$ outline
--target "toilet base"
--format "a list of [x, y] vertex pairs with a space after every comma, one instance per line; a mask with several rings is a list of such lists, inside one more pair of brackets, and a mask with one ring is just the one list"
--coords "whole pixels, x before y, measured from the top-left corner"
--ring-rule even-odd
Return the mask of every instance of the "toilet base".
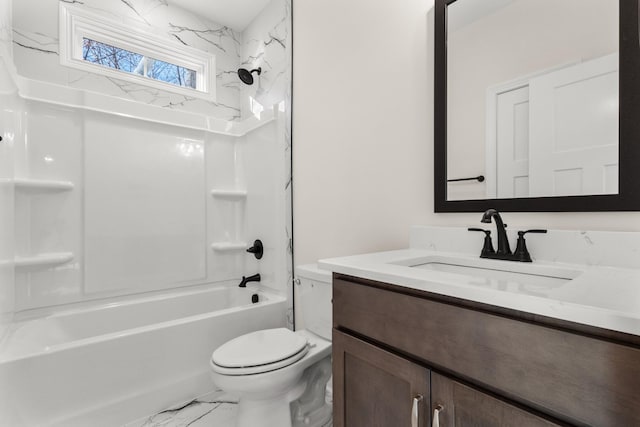
[[287, 402], [246, 401], [248, 402], [239, 401], [238, 414], [236, 425], [238, 427], [275, 426], [288, 427], [292, 427], [289, 406]]
[[291, 412], [290, 406], [291, 402], [297, 399], [303, 394], [306, 384], [303, 382], [298, 384], [291, 390], [286, 393], [268, 398], [262, 399], [254, 398], [250, 395], [241, 396], [238, 405], [238, 409], [236, 427], [254, 427], [258, 426], [271, 427], [292, 427]]

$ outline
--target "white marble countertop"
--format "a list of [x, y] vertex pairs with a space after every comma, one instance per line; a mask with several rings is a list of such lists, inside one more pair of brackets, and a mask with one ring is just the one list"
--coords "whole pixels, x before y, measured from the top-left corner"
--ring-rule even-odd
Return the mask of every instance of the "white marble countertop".
[[[450, 240], [446, 243], [447, 251], [439, 250], [438, 240], [452, 232], [459, 237], [459, 244], [466, 244], [462, 229], [447, 229], [427, 227], [412, 230], [412, 246], [422, 246], [407, 249], [319, 260], [319, 268], [334, 272], [481, 303], [640, 336], [640, 257], [637, 264], [633, 258], [623, 263], [618, 259], [608, 265], [605, 258], [595, 264], [584, 249], [586, 262], [580, 263], [575, 253], [571, 251], [572, 262], [564, 262], [555, 255], [553, 261], [535, 259], [532, 264], [509, 261], [480, 260], [477, 254], [454, 251]], [[551, 271], [556, 269], [573, 279], [547, 286], [535, 284], [527, 286], [506, 280], [483, 280], [470, 275], [411, 267], [422, 263], [432, 257], [454, 257], [468, 265], [476, 264], [498, 269], [504, 267], [513, 271], [537, 269]], [[592, 247], [599, 240], [608, 241], [612, 238], [611, 233], [599, 232], [586, 237]], [[565, 239], [570, 232], [558, 232], [545, 244], [557, 246], [557, 239]], [[627, 244], [623, 246], [632, 251], [632, 256], [638, 256], [636, 248], [629, 247], [629, 236], [625, 236]], [[632, 242], [640, 238], [640, 233], [632, 233]], [[540, 251], [546, 249], [539, 244], [536, 250]], [[481, 247], [481, 238], [475, 246]], [[416, 239], [416, 232], [423, 235]]]

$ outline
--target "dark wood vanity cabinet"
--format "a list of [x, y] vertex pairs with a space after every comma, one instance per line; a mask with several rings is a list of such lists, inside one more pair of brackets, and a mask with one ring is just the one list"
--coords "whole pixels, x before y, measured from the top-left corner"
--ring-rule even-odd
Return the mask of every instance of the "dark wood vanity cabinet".
[[429, 423], [429, 407], [430, 403], [429, 388], [429, 370], [380, 348], [338, 331], [334, 329], [333, 338], [334, 388], [337, 392], [334, 401], [334, 423], [335, 427], [346, 426], [360, 426], [375, 427], [398, 426], [427, 427]]
[[337, 427], [382, 426], [412, 426], [413, 400], [420, 395], [423, 400], [417, 404], [420, 426], [430, 425], [436, 409], [440, 426], [551, 426], [555, 425], [640, 426], [640, 348], [638, 337], [537, 317], [530, 314], [489, 307], [402, 287], [336, 274], [333, 281], [333, 303], [334, 423]]
[[437, 415], [439, 427], [489, 427], [494, 426], [549, 427], [558, 425], [435, 372], [421, 365], [335, 329], [333, 334], [334, 386], [335, 393], [333, 422], [336, 427], [393, 427], [397, 426], [428, 427], [432, 421], [431, 414]]

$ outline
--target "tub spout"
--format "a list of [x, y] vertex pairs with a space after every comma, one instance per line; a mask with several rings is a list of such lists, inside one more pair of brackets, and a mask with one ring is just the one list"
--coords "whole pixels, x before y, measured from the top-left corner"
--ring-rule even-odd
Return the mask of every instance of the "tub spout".
[[247, 283], [252, 282], [260, 282], [261, 278], [259, 273], [254, 275], [246, 277], [244, 275], [239, 285], [237, 286], [244, 288], [245, 288]]

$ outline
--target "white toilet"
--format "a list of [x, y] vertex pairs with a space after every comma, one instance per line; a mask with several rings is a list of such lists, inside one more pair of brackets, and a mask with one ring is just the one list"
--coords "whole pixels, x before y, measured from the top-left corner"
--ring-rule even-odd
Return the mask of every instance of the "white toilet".
[[[213, 381], [222, 390], [236, 394], [239, 398], [237, 427], [292, 427], [291, 403], [299, 399], [309, 402], [320, 399], [324, 402], [324, 385], [331, 371], [330, 357], [331, 349], [332, 308], [331, 303], [331, 274], [318, 269], [315, 264], [296, 267], [296, 275], [300, 282], [295, 291], [299, 296], [298, 301], [304, 323], [303, 328], [293, 332], [285, 328], [270, 329], [252, 332], [228, 341], [213, 352], [210, 362]], [[319, 378], [324, 378], [320, 397], [309, 396]]]

